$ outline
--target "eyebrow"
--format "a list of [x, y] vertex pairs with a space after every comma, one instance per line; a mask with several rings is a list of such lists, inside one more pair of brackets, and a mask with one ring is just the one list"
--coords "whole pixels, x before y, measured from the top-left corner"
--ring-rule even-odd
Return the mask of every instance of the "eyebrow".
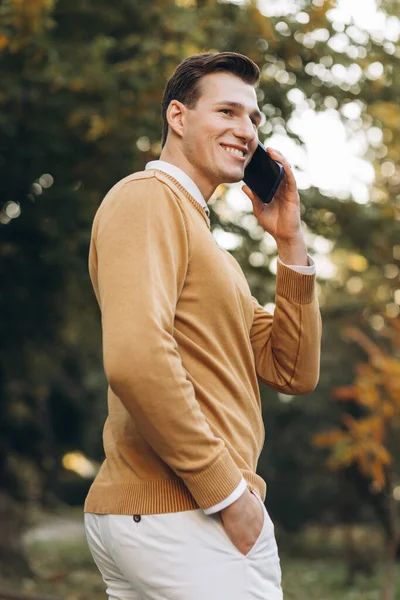
[[[225, 105], [242, 110], [245, 110], [245, 106], [242, 103], [233, 101], [219, 101], [215, 103], [214, 102], [214, 106], [219, 105]], [[260, 123], [262, 119], [262, 115], [259, 110], [255, 109], [250, 114], [250, 116], [255, 117], [259, 124]]]

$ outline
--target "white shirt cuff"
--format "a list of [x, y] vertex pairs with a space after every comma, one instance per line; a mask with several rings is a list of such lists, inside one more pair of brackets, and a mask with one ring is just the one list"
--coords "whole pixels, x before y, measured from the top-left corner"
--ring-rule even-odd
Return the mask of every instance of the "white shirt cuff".
[[203, 509], [205, 514], [209, 515], [219, 511], [225, 508], [231, 504], [239, 498], [244, 492], [247, 488], [247, 482], [243, 477], [242, 479], [237, 487], [228, 497], [217, 504], [213, 506], [206, 509]]
[[311, 275], [316, 273], [316, 269], [315, 264], [313, 260], [310, 255], [307, 255], [308, 261], [308, 266], [298, 265], [287, 265], [278, 257], [278, 262], [279, 262], [288, 268], [290, 268], [297, 272], [301, 274], [307, 274]]

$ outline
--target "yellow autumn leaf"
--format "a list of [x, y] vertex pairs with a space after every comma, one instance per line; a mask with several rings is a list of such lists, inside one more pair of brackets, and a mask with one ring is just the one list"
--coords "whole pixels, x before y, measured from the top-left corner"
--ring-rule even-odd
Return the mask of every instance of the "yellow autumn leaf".
[[[383, 401], [381, 405], [381, 410], [382, 416], [385, 420], [389, 419], [393, 417], [395, 413], [395, 407], [390, 403], [386, 401]], [[400, 394], [399, 396], [399, 406], [400, 404]]]
[[9, 42], [9, 41], [8, 37], [3, 34], [0, 34], [0, 52], [1, 52], [8, 46]]
[[332, 398], [342, 401], [352, 401], [354, 400], [357, 393], [355, 386], [339, 386], [341, 387], [334, 388], [332, 392]]
[[110, 121], [105, 119], [99, 115], [92, 115], [90, 119], [90, 127], [86, 134], [85, 138], [90, 141], [94, 141], [107, 134], [111, 127]]
[[333, 446], [347, 436], [344, 431], [337, 429], [331, 431], [319, 433], [320, 434], [315, 434], [312, 438], [312, 444], [317, 447], [322, 448]]
[[384, 471], [381, 464], [377, 463], [374, 463], [371, 467], [370, 472], [366, 475], [370, 475], [375, 485], [379, 490], [383, 489], [385, 481], [385, 478]]

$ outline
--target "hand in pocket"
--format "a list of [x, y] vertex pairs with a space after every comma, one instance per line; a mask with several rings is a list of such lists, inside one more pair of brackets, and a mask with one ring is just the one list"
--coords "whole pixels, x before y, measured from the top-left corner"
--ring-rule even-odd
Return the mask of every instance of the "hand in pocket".
[[264, 512], [260, 503], [257, 497], [247, 489], [235, 502], [221, 511], [221, 518], [226, 533], [236, 548], [244, 555], [248, 554], [254, 546], [261, 533], [264, 523]]

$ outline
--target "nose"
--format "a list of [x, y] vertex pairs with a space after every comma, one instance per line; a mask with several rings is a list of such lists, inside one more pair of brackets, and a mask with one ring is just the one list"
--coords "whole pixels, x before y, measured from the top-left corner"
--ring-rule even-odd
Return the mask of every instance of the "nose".
[[256, 130], [250, 118], [244, 118], [237, 122], [234, 132], [235, 136], [241, 139], [244, 143], [248, 144], [252, 142], [256, 138], [257, 134]]

